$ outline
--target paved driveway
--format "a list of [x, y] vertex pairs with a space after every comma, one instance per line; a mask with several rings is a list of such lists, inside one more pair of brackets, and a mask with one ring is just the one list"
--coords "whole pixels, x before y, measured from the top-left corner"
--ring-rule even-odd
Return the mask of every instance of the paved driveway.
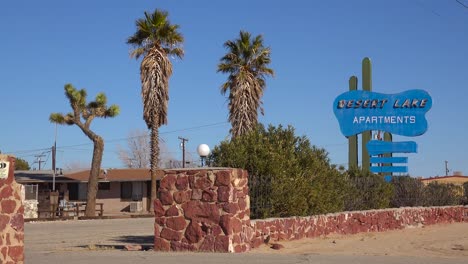
[[467, 263], [464, 259], [427, 258], [423, 256], [417, 257], [362, 256], [349, 256], [343, 255], [337, 256], [309, 254], [293, 255], [271, 254], [260, 254], [253, 252], [242, 254], [188, 253], [162, 253], [151, 251], [144, 251], [132, 252], [120, 250], [125, 244], [137, 243], [147, 247], [152, 247], [153, 235], [153, 218], [148, 218], [134, 219], [95, 220], [81, 221], [45, 222], [25, 223], [25, 241], [26, 263], [42, 264], [59, 263], [65, 263], [69, 264], [82, 263], [117, 264], [130, 263], [134, 264], [145, 263], [202, 263], [206, 264], [223, 263], [231, 264], [262, 263], [274, 264], [285, 263], [345, 263], [349, 264], [358, 263], [444, 263]]

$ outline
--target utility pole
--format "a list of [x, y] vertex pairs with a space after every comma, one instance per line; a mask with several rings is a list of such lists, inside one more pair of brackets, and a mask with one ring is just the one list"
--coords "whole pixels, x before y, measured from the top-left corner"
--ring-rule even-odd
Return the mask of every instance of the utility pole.
[[38, 163], [38, 168], [39, 166], [38, 170], [41, 170], [41, 164], [46, 161], [41, 160], [43, 159], [41, 158], [46, 156], [43, 154], [39, 154], [41, 155], [35, 155], [36, 159], [37, 160], [33, 163]]
[[52, 161], [53, 179], [52, 190], [55, 191], [55, 186], [56, 168], [56, 148], [57, 130], [57, 124], [55, 124], [55, 133], [54, 144], [52, 148]]
[[187, 138], [179, 137], [178, 138], [180, 141], [181, 139], [181, 144], [183, 156], [182, 157], [182, 168], [185, 168], [185, 143], [189, 141], [188, 140]]
[[52, 163], [53, 179], [52, 190], [55, 191], [55, 185], [56, 169], [56, 145], [55, 143], [53, 147], [52, 145]]
[[445, 161], [445, 167], [446, 175], [447, 177], [449, 172], [448, 165], [448, 161]]

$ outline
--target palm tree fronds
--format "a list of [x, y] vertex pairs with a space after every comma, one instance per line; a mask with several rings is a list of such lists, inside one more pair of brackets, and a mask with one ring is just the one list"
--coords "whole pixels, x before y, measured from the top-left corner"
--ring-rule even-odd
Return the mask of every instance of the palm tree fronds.
[[229, 90], [229, 120], [232, 126], [231, 131], [232, 138], [244, 134], [254, 129], [257, 125], [258, 111], [263, 115], [264, 113], [261, 98], [266, 87], [265, 80], [267, 76], [274, 76], [274, 71], [267, 66], [271, 61], [271, 51], [269, 47], [264, 47], [263, 42], [263, 37], [259, 35], [253, 38], [249, 32], [244, 31], [240, 31], [238, 39], [225, 41], [224, 46], [228, 51], [221, 59], [216, 72], [229, 73], [228, 80], [221, 87], [221, 92], [224, 96]]
[[135, 33], [127, 39], [127, 44], [133, 45], [134, 49], [131, 53], [131, 57], [135, 57], [136, 59], [147, 54], [151, 48], [156, 47], [166, 50], [166, 54], [175, 55], [181, 59], [183, 56], [183, 51], [180, 47], [184, 40], [183, 35], [179, 32], [180, 26], [175, 24], [171, 24], [168, 18], [168, 12], [156, 9], [153, 13], [144, 12], [144, 18], [141, 18], [136, 21], [136, 27], [137, 29]]

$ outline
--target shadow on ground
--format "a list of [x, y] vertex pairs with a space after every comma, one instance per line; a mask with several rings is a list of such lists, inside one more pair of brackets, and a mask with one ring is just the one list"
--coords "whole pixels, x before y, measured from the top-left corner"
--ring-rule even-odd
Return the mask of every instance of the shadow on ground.
[[128, 244], [150, 245], [152, 245], [154, 244], [154, 237], [153, 235], [133, 236], [129, 235], [131, 236], [121, 236], [117, 238], [113, 239], [113, 241]]
[[[80, 245], [76, 247], [91, 250], [124, 250], [126, 245], [141, 245], [143, 251], [144, 250], [149, 250], [153, 248], [154, 244], [154, 236], [150, 235], [151, 236], [121, 236], [111, 240], [119, 243], [113, 244], [106, 244]], [[123, 244], [118, 244], [121, 243]]]

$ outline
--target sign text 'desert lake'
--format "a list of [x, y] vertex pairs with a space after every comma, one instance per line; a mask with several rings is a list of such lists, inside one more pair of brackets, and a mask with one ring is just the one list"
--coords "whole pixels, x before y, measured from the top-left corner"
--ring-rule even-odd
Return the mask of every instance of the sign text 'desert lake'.
[[336, 98], [333, 106], [335, 115], [339, 122], [342, 133], [346, 136], [351, 136], [369, 130], [379, 130], [404, 136], [419, 136], [426, 132], [428, 125], [425, 115], [432, 105], [432, 98], [425, 90], [410, 90], [396, 94], [386, 94], [367, 91], [351, 91], [343, 93]]

